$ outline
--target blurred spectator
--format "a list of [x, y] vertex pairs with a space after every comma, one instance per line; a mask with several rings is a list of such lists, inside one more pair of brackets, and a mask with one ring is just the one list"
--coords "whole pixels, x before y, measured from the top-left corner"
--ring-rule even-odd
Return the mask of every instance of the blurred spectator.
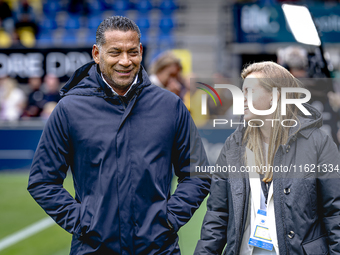
[[329, 102], [332, 108], [335, 112], [339, 112], [340, 108], [340, 93], [329, 92], [328, 94]]
[[58, 77], [57, 77], [53, 74], [47, 74], [44, 79], [43, 89], [44, 91], [44, 97], [45, 103], [50, 102], [58, 102], [61, 98], [59, 93], [60, 87], [60, 83]]
[[16, 10], [16, 19], [15, 28], [19, 31], [19, 35], [21, 29], [31, 30], [31, 32], [35, 35], [36, 35], [38, 31], [37, 30], [38, 26], [37, 25], [37, 21], [36, 14], [34, 8], [30, 5], [28, 0], [21, 0], [18, 2], [18, 6]]
[[10, 35], [13, 31], [14, 27], [14, 21], [12, 16], [12, 12], [9, 6], [4, 0], [0, 0], [0, 27], [3, 27], [7, 33], [8, 32]]
[[23, 117], [39, 117], [45, 103], [44, 97], [45, 97], [44, 93], [42, 92], [41, 87], [42, 82], [40, 77], [33, 77], [29, 78], [29, 84], [31, 91], [31, 92], [28, 97], [28, 103], [23, 115]]
[[184, 86], [181, 83], [179, 79], [182, 68], [181, 64], [179, 59], [175, 57], [173, 53], [169, 52], [164, 52], [151, 64], [150, 71], [151, 75], [149, 77], [151, 82], [159, 87], [164, 88], [174, 93], [179, 96]]
[[51, 114], [57, 104], [56, 102], [48, 102], [44, 105], [43, 109], [41, 113], [41, 117], [43, 120], [47, 120]]
[[309, 58], [307, 51], [301, 47], [295, 46], [291, 46], [284, 49], [280, 49], [278, 52], [278, 63], [284, 66], [297, 78], [301, 81], [303, 85], [311, 94], [311, 98], [308, 102], [322, 113], [323, 120], [323, 124], [322, 128], [328, 135], [332, 137], [335, 143], [339, 146], [340, 142], [337, 137], [338, 129], [337, 123], [339, 119], [339, 117], [333, 109], [336, 108], [336, 104], [333, 102], [337, 99], [337, 95], [331, 92], [333, 89], [332, 79], [325, 79], [327, 74], [321, 73], [320, 68], [314, 68], [318, 65], [320, 66], [325, 63], [318, 63], [319, 59], [314, 56]]
[[87, 1], [83, 0], [70, 0], [68, 6], [68, 12], [72, 14], [77, 14], [84, 15], [88, 14], [89, 10], [88, 9]]
[[306, 50], [301, 47], [295, 46], [291, 46], [284, 49], [280, 49], [278, 52], [278, 62], [279, 64], [285, 66], [292, 73], [294, 77], [299, 78], [306, 78], [307, 76], [308, 62], [308, 55]]
[[26, 99], [26, 97], [23, 91], [17, 87], [17, 81], [11, 78], [1, 78], [0, 81], [0, 119], [3, 120], [14, 121], [19, 119], [23, 111], [25, 105]]

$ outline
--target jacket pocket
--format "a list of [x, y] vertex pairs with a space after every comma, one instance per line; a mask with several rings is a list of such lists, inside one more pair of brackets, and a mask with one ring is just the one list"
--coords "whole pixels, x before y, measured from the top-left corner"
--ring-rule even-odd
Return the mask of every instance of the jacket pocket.
[[324, 255], [329, 254], [328, 246], [327, 241], [327, 237], [328, 236], [324, 235], [320, 237], [311, 241], [304, 243], [302, 245], [306, 255]]
[[79, 224], [77, 228], [76, 235], [78, 239], [83, 239], [86, 232], [89, 227], [87, 221], [86, 223], [86, 218], [88, 203], [88, 198], [87, 196], [81, 204], [80, 214], [79, 219]]

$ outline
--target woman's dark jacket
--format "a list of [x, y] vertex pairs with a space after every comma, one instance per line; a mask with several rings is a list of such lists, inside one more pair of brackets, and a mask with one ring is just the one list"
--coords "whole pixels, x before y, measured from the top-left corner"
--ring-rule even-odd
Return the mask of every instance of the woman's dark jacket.
[[[278, 243], [280, 255], [291, 254], [340, 254], [340, 155], [334, 142], [325, 132], [321, 130], [322, 120], [320, 112], [305, 103], [306, 108], [311, 112], [312, 116], [299, 117], [301, 125], [291, 128], [289, 140], [285, 145], [281, 145], [276, 153], [274, 160], [274, 166], [287, 166], [291, 169], [286, 173], [282, 171], [274, 172], [273, 183], [274, 208]], [[224, 254], [230, 255], [239, 253], [248, 210], [250, 189], [248, 173], [219, 173], [213, 176], [208, 204], [208, 209], [204, 219], [200, 239], [195, 250], [195, 254]], [[241, 143], [244, 129], [241, 125], [226, 141], [217, 161], [218, 166], [233, 165], [240, 169], [244, 162], [243, 158], [245, 146]], [[299, 171], [302, 165], [302, 172]]]

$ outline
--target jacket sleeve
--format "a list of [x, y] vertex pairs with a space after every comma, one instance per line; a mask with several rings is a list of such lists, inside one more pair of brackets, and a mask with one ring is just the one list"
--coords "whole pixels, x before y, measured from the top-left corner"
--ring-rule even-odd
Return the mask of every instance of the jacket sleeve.
[[192, 216], [195, 211], [200, 205], [209, 192], [211, 179], [210, 175], [206, 173], [195, 175], [195, 166], [203, 166], [208, 165], [206, 154], [202, 142], [195, 125], [188, 111], [182, 102], [178, 98], [177, 111], [178, 115], [175, 128], [177, 128], [172, 151], [172, 161], [176, 176], [178, 176], [178, 184], [174, 193], [168, 201], [168, 219], [173, 226], [174, 230], [178, 231], [180, 227], [184, 225]]
[[[228, 204], [228, 186], [228, 179], [223, 175], [214, 174], [212, 180], [211, 184], [210, 195], [207, 202], [207, 211], [203, 223], [201, 231], [201, 237], [197, 244], [194, 254], [200, 255], [205, 254], [221, 254], [227, 242], [227, 231], [229, 211]], [[222, 150], [217, 161], [217, 165], [226, 165], [225, 155], [226, 151], [226, 146], [225, 144]]]
[[339, 190], [340, 184], [340, 156], [337, 148], [335, 144], [331, 138], [327, 135], [322, 133], [321, 135], [322, 139], [321, 145], [318, 146], [319, 153], [318, 164], [320, 167], [320, 171], [318, 181], [318, 191], [320, 195], [321, 199], [322, 207], [322, 215], [324, 223], [328, 236], [329, 254], [340, 254], [340, 194]]
[[80, 224], [79, 225], [80, 205], [63, 187], [63, 182], [66, 176], [70, 163], [70, 140], [66, 113], [63, 109], [63, 101], [61, 100], [55, 108], [47, 122], [39, 142], [33, 161], [29, 177], [28, 190], [32, 196], [36, 201], [54, 221], [67, 231], [73, 234], [79, 232]]

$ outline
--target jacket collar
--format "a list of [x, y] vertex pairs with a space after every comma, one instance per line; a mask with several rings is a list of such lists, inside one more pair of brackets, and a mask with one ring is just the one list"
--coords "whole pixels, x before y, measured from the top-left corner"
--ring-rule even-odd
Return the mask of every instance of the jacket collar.
[[303, 105], [311, 114], [310, 116], [300, 115], [298, 117], [298, 124], [294, 127], [291, 128], [289, 133], [290, 137], [288, 141], [289, 143], [291, 139], [297, 139], [293, 137], [297, 134], [299, 134], [305, 138], [308, 138], [314, 130], [316, 128], [318, 128], [322, 126], [322, 116], [320, 112], [315, 108], [312, 106], [308, 104], [304, 103]]

